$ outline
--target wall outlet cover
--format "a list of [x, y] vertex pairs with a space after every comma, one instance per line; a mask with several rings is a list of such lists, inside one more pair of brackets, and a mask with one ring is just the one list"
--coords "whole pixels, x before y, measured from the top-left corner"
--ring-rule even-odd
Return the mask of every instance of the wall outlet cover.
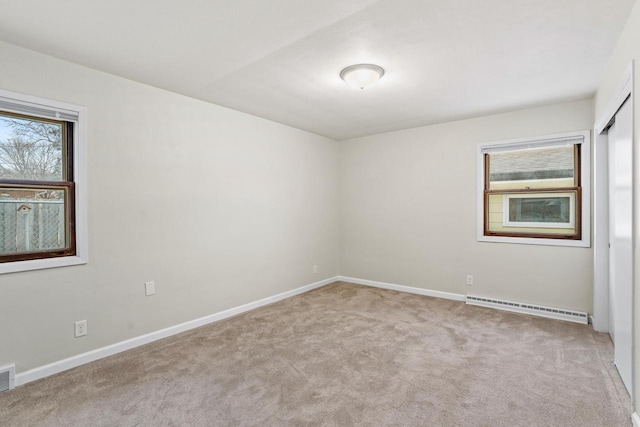
[[155, 282], [153, 281], [147, 281], [149, 282], [145, 282], [145, 295], [148, 296], [154, 295], [156, 293], [155, 288]]
[[80, 320], [82, 321], [77, 321], [74, 323], [75, 329], [74, 335], [76, 338], [79, 337], [86, 336], [88, 332], [88, 329], [87, 320]]

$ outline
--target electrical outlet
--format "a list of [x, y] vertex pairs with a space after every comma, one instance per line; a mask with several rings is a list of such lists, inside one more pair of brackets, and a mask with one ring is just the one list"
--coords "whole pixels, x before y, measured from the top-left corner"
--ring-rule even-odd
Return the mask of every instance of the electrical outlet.
[[145, 294], [146, 296], [150, 296], [155, 294], [155, 282], [153, 281], [147, 281], [149, 282], [145, 282]]
[[469, 286], [473, 285], [473, 276], [471, 275], [467, 275], [466, 280], [466, 285], [470, 285]]
[[313, 274], [317, 274], [318, 270], [318, 266], [317, 265], [313, 265], [313, 270], [312, 268]]
[[75, 331], [74, 335], [77, 339], [77, 337], [81, 337], [87, 335], [88, 331], [87, 320], [80, 320], [82, 321], [77, 321], [74, 323], [75, 327]]

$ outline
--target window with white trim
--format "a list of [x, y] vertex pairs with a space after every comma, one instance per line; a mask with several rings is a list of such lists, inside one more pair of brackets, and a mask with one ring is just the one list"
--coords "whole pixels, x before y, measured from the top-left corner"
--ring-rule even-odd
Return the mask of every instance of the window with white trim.
[[490, 143], [479, 144], [479, 186], [478, 190], [479, 240], [485, 241], [578, 246], [588, 246], [590, 221], [589, 202], [590, 131]]
[[85, 158], [81, 140], [84, 135], [84, 108], [58, 102], [4, 91], [0, 91], [0, 273], [10, 272], [77, 264], [86, 262], [86, 198], [84, 194]]

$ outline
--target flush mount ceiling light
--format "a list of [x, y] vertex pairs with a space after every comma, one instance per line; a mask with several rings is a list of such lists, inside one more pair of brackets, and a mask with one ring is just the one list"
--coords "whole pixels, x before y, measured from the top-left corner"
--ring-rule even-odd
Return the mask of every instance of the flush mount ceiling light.
[[369, 87], [376, 83], [384, 74], [384, 69], [379, 66], [371, 64], [356, 64], [345, 68], [340, 72], [340, 76], [346, 83], [355, 88], [360, 89], [364, 89]]

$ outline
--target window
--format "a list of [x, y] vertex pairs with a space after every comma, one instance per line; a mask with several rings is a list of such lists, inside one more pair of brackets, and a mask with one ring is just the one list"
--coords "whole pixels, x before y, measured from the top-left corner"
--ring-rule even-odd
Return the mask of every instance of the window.
[[84, 133], [83, 108], [4, 91], [0, 91], [0, 273], [10, 272], [77, 264], [86, 262], [86, 198], [84, 194], [84, 154], [80, 142]]
[[566, 134], [492, 143], [479, 144], [479, 189], [478, 193], [479, 231], [479, 240], [484, 241], [581, 246], [589, 246], [589, 178], [590, 132], [586, 131]]

